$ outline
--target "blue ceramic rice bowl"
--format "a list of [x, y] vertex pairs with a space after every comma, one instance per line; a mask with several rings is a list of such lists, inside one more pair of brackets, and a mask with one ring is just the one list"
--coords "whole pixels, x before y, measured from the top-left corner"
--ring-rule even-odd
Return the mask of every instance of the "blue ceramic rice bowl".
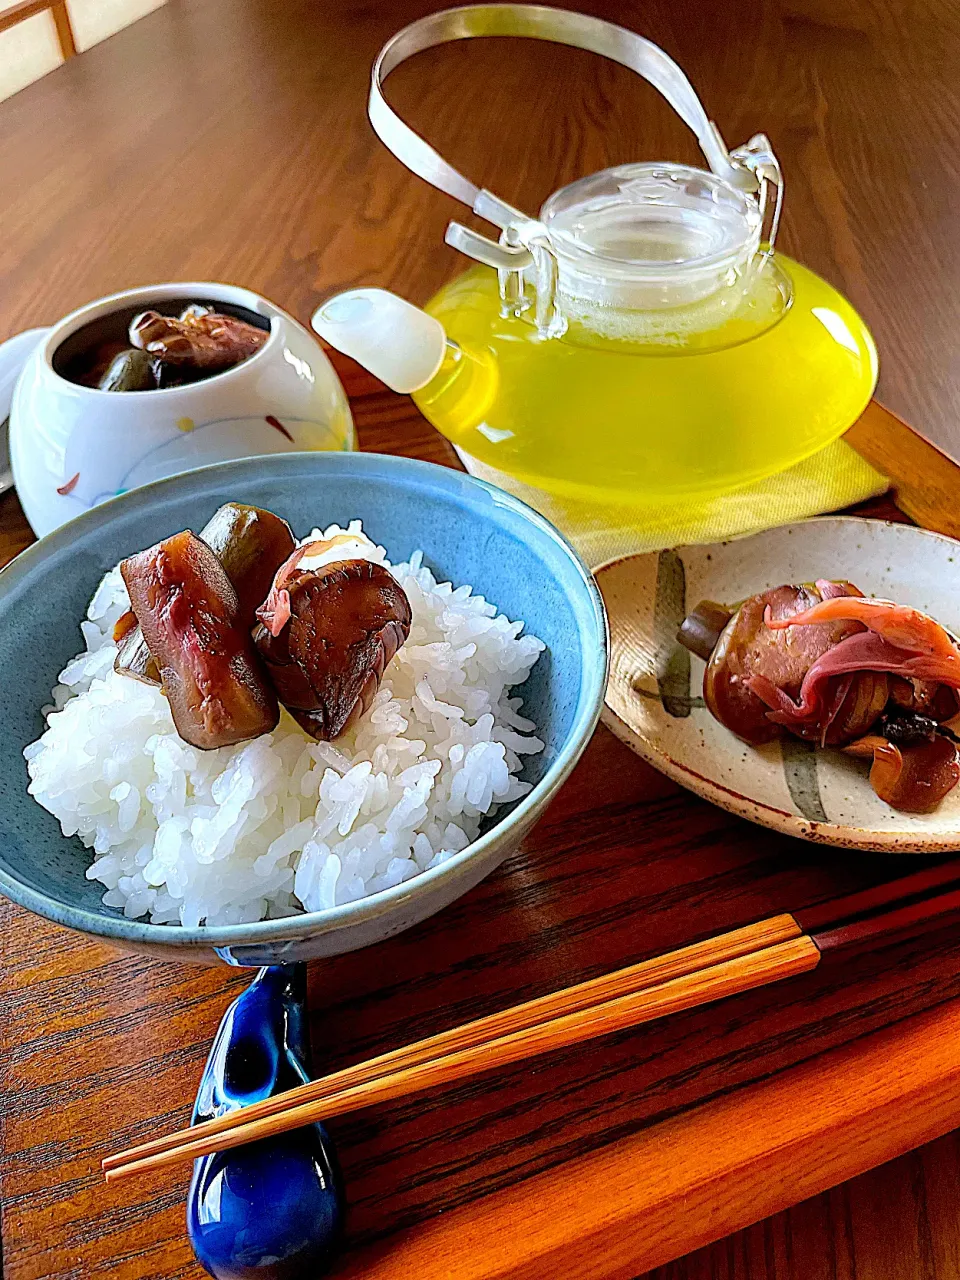
[[[573, 768], [593, 732], [601, 709], [607, 673], [607, 633], [602, 602], [592, 577], [568, 544], [545, 519], [508, 494], [466, 475], [427, 463], [373, 454], [304, 453], [258, 457], [209, 467], [148, 485], [96, 508], [28, 549], [0, 574], [0, 711], [5, 729], [0, 748], [0, 891], [19, 904], [61, 924], [166, 959], [246, 965], [283, 964], [346, 952], [388, 938], [439, 911], [469, 890], [514, 851]], [[251, 923], [190, 927], [131, 919], [102, 901], [104, 886], [85, 877], [93, 856], [77, 838], [64, 838], [57, 820], [29, 795], [24, 748], [44, 732], [43, 709], [65, 663], [82, 648], [80, 623], [102, 575], [126, 556], [185, 528], [200, 529], [216, 508], [228, 500], [262, 506], [286, 518], [299, 538], [314, 528], [361, 518], [365, 531], [397, 564], [419, 549], [438, 581], [470, 585], [547, 646], [518, 692], [544, 750], [526, 757], [522, 777], [533, 786], [522, 798], [495, 811], [473, 842], [448, 860], [396, 885], [340, 906]]]

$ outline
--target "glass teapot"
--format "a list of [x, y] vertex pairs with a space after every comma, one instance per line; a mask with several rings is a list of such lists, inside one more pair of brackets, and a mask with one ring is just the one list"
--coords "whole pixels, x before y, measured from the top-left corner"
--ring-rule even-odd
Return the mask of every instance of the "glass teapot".
[[[871, 398], [877, 375], [876, 348], [863, 322], [842, 296], [809, 270], [773, 251], [784, 190], [779, 165], [764, 134], [730, 153], [682, 71], [659, 47], [623, 28], [589, 16], [527, 4], [491, 4], [443, 11], [410, 24], [383, 47], [373, 69], [368, 115], [378, 136], [410, 169], [501, 229], [498, 242], [452, 221], [445, 240], [479, 264], [446, 286], [421, 310], [382, 289], [355, 289], [330, 299], [314, 314], [313, 326], [332, 346], [355, 358], [397, 391], [409, 392], [425, 416], [470, 460], [561, 496], [621, 503], [661, 502], [698, 495], [707, 498], [791, 466], [834, 440], [856, 420]], [[674, 163], [632, 163], [601, 171], [555, 192], [533, 219], [467, 180], [396, 116], [382, 95], [382, 81], [398, 64], [417, 52], [457, 39], [496, 35], [541, 38], [594, 51], [635, 70], [658, 89], [696, 135], [710, 171]]]

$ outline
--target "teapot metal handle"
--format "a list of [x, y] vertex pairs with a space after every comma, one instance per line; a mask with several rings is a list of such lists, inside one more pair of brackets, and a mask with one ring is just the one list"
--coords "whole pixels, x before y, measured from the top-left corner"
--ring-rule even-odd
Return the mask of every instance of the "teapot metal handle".
[[[509, 226], [520, 227], [522, 242], [544, 230], [541, 225], [462, 175], [394, 112], [382, 94], [383, 81], [399, 64], [415, 54], [452, 41], [487, 36], [512, 36], [541, 39], [593, 51], [633, 70], [656, 87], [694, 133], [713, 173], [741, 190], [757, 192], [765, 179], [747, 159], [746, 150], [762, 142], [766, 156], [773, 156], [762, 134], [731, 157], [715, 124], [710, 121], [698, 97], [682, 70], [659, 46], [629, 30], [599, 18], [539, 5], [506, 3], [468, 5], [431, 14], [403, 28], [381, 50], [373, 67], [368, 112], [371, 124], [383, 143], [414, 173], [471, 208], [475, 213], [503, 229]], [[501, 244], [483, 260], [502, 269], [521, 266], [530, 257], [524, 247]], [[468, 250], [463, 228], [447, 237], [476, 258], [480, 246], [475, 232]]]

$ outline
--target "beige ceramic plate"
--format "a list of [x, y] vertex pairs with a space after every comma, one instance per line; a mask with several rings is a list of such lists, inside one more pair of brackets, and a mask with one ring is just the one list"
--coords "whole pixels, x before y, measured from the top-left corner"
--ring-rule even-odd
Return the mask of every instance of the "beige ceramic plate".
[[616, 560], [595, 574], [608, 609], [611, 637], [611, 668], [603, 721], [642, 757], [680, 784], [738, 815], [789, 834], [829, 844], [887, 851], [934, 853], [960, 849], [960, 786], [929, 816], [899, 814], [878, 798], [869, 785], [866, 763], [792, 739], [757, 749], [746, 746], [713, 719], [700, 698], [703, 664], [674, 641], [683, 615], [703, 598], [732, 603], [775, 585], [825, 579], [850, 579], [866, 593], [917, 606], [960, 635], [960, 542], [915, 527], [848, 517], [828, 517], [785, 526], [742, 539], [705, 546], [690, 546]]

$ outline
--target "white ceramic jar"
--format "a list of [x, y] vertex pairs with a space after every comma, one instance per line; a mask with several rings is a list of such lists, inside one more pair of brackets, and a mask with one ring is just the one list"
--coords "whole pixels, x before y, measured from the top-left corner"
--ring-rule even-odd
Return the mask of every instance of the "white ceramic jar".
[[[10, 409], [10, 448], [15, 484], [27, 518], [40, 537], [82, 511], [147, 482], [211, 463], [255, 455], [304, 450], [351, 450], [354, 446], [354, 430], [346, 395], [325, 353], [310, 333], [287, 313], [257, 294], [239, 287], [212, 283], [174, 283], [146, 287], [111, 295], [73, 312], [50, 329], [35, 331], [35, 342], [21, 334], [0, 346], [0, 387], [14, 379]], [[206, 379], [183, 386], [139, 391], [109, 392], [76, 384], [59, 373], [57, 355], [72, 336], [113, 314], [155, 309], [175, 315], [193, 300], [243, 309], [269, 321], [269, 337], [260, 350], [242, 363]]]

